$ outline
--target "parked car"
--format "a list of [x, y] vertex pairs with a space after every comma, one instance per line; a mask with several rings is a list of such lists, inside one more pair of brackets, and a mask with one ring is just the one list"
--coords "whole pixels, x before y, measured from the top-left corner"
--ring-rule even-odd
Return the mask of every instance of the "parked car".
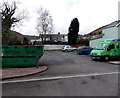
[[90, 52], [94, 49], [88, 46], [80, 46], [82, 47], [78, 47], [76, 50], [78, 54], [90, 54]]
[[71, 46], [63, 46], [62, 49], [63, 52], [68, 52], [76, 50], [77, 49]]

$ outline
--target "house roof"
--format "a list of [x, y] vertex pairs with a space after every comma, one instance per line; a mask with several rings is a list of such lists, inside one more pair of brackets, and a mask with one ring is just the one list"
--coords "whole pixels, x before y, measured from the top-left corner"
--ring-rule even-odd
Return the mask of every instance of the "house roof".
[[87, 37], [89, 39], [94, 35], [98, 34], [99, 36], [101, 34], [103, 29], [111, 28], [112, 27], [116, 27], [120, 26], [120, 20], [116, 21], [115, 21], [111, 23], [98, 28], [91, 32], [87, 34], [83, 35], [83, 37]]
[[94, 33], [98, 33], [102, 31], [104, 29], [113, 27], [118, 26], [120, 25], [120, 20], [116, 21], [115, 21], [111, 23], [101, 27], [96, 29], [96, 30], [93, 31], [87, 34], [88, 35]]
[[116, 27], [120, 26], [120, 21], [116, 26], [118, 26]]
[[23, 39], [24, 37], [21, 33], [11, 30], [10, 29], [11, 38], [13, 38], [17, 37]]
[[23, 36], [29, 39], [38, 39], [39, 36], [29, 35], [25, 35]]
[[115, 27], [116, 26], [120, 25], [120, 20], [116, 21], [115, 21], [105, 26], [105, 28]]
[[45, 35], [42, 36], [47, 38], [48, 37], [50, 37], [59, 38], [67, 35], [65, 34], [47, 34]]
[[[50, 38], [50, 37], [55, 38], [60, 38], [64, 36], [66, 36], [66, 34], [45, 34], [47, 35], [43, 35], [43, 37]], [[23, 36], [29, 39], [33, 39], [36, 40], [41, 36], [33, 36], [29, 35], [25, 35]]]

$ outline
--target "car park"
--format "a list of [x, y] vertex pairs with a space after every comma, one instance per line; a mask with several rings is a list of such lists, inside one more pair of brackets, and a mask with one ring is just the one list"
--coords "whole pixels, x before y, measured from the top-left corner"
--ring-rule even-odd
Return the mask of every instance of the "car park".
[[78, 54], [90, 54], [90, 52], [94, 49], [88, 46], [80, 46], [82, 47], [78, 47], [76, 50]]
[[69, 46], [63, 46], [62, 49], [63, 52], [68, 52], [76, 50], [77, 49], [73, 47], [68, 45]]

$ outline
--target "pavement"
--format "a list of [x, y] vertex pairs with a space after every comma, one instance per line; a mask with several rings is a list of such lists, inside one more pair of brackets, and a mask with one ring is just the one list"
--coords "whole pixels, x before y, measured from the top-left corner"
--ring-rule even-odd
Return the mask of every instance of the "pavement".
[[5, 80], [3, 79], [8, 79], [20, 77], [31, 75], [39, 73], [44, 71], [48, 69], [47, 68], [46, 66], [40, 66], [37, 68], [38, 67], [34, 67], [20, 68], [1, 68], [0, 71], [0, 79]]
[[[8, 79], [20, 77], [31, 75], [39, 73], [44, 71], [48, 69], [47, 68], [46, 66], [39, 66], [38, 68], [36, 67], [31, 67], [27, 68], [29, 67], [25, 68], [0, 68], [0, 79], [5, 80], [3, 79]], [[113, 64], [120, 65], [120, 61], [110, 61], [107, 63]]]
[[120, 61], [110, 61], [107, 63], [113, 64], [120, 65]]

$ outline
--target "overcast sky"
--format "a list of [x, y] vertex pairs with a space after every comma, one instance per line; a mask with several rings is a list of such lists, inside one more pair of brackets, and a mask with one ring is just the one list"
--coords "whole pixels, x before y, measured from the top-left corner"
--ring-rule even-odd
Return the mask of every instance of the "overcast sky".
[[[102, 26], [118, 20], [118, 3], [120, 0], [15, 0], [21, 2], [22, 2], [20, 7], [27, 10], [28, 11], [29, 19], [30, 20], [25, 21], [22, 27], [16, 28], [14, 29], [17, 31], [23, 34], [28, 35], [38, 35], [36, 29], [35, 30], [36, 23], [37, 11], [41, 6], [44, 8], [49, 10], [51, 15], [53, 18], [55, 29], [54, 33], [62, 32], [60, 33], [62, 34], [66, 34], [68, 33], [68, 29], [70, 25], [72, 19], [77, 17], [80, 23], [79, 34], [86, 34]], [[9, 1], [13, 1], [11, 0], [6, 0]]]

